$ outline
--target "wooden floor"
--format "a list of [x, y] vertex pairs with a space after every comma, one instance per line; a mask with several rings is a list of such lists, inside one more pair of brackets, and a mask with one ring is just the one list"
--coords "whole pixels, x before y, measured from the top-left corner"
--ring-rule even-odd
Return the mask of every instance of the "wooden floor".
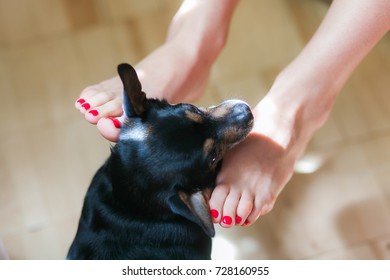
[[[115, 75], [116, 64], [127, 61], [134, 64], [163, 42], [169, 22], [181, 1], [169, 0], [86, 0], [82, 1], [62, 0], [0, 0], [0, 236], [11, 259], [64, 259], [75, 232], [84, 194], [93, 174], [109, 154], [109, 143], [100, 136], [94, 126], [88, 124], [74, 108], [73, 103], [83, 88]], [[359, 67], [343, 90], [326, 125], [315, 135], [305, 156], [297, 165], [297, 172], [281, 194], [273, 211], [249, 228], [222, 229], [218, 226], [213, 255], [217, 258], [256, 259], [390, 259], [390, 36], [386, 36]], [[228, 44], [215, 65], [207, 91], [200, 104], [209, 105], [227, 98], [241, 98], [253, 105], [265, 95], [275, 76], [302, 48], [317, 27], [328, 7], [324, 1], [306, 0], [245, 0], [240, 3], [233, 20]]]

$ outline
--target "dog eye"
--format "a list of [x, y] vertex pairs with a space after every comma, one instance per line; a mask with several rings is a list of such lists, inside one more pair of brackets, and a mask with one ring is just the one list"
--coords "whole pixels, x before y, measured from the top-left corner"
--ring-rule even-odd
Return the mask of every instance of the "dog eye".
[[217, 154], [215, 150], [214, 150], [210, 152], [209, 157], [209, 162], [210, 166], [215, 164], [215, 163], [217, 160]]

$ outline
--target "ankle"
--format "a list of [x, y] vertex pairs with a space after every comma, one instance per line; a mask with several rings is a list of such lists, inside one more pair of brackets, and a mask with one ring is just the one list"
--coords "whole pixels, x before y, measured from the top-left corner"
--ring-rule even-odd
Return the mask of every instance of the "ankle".
[[314, 133], [324, 124], [328, 117], [334, 102], [336, 95], [336, 91], [315, 85], [311, 87], [311, 83], [297, 83], [295, 84], [285, 81], [277, 80], [267, 95], [253, 110], [255, 120], [253, 132], [266, 136], [286, 150], [296, 150], [297, 157], [303, 151]]
[[294, 122], [296, 127], [301, 127], [304, 133], [312, 134], [322, 126], [328, 118], [338, 94], [344, 84], [335, 79], [332, 75], [328, 75], [325, 70], [321, 69], [316, 72], [306, 64], [299, 59], [296, 59], [281, 72], [276, 78], [267, 97], [278, 107], [278, 112], [288, 119]]
[[[252, 150], [260, 152], [259, 158], [267, 157], [265, 158], [283, 158], [288, 152], [294, 142], [294, 125], [292, 121], [293, 118], [288, 116], [276, 107], [276, 105], [269, 98], [265, 97], [253, 110], [254, 120], [254, 126], [248, 138], [254, 143], [253, 146], [257, 148]], [[267, 150], [267, 155], [263, 155], [264, 152], [263, 143], [266, 143], [266, 146], [273, 147], [272, 152], [269, 156]]]

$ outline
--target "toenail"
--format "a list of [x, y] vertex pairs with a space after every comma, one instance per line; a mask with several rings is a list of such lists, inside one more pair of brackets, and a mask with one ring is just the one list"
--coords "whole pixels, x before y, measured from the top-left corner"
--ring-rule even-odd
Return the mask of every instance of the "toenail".
[[236, 215], [235, 222], [236, 220], [236, 224], [240, 224], [242, 220], [242, 218], [240, 216]]
[[81, 104], [85, 103], [85, 99], [80, 98], [80, 99], [77, 100], [77, 103]]
[[89, 103], [86, 103], [82, 104], [82, 106], [85, 110], [89, 110], [91, 106], [90, 105]]
[[251, 223], [247, 220], [246, 220], [243, 225], [249, 225]]
[[106, 118], [112, 121], [115, 127], [119, 129], [120, 127], [121, 129], [121, 124], [119, 120], [114, 118]]
[[227, 225], [231, 225], [232, 223], [232, 218], [229, 216], [224, 216], [222, 220], [223, 223]]
[[213, 209], [209, 211], [211, 212], [210, 213], [213, 219], [214, 217], [215, 219], [218, 218], [219, 214], [219, 212], [217, 210]]
[[88, 112], [94, 116], [97, 116], [99, 114], [97, 110], [92, 110]]

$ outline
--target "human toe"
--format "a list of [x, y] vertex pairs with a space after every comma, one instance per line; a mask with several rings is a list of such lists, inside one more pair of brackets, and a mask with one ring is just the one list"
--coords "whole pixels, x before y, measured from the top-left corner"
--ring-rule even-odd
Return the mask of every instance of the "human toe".
[[221, 219], [220, 224], [222, 227], [229, 228], [233, 226], [237, 223], [237, 219], [241, 222], [242, 218], [241, 217], [236, 215], [237, 211], [237, 206], [239, 205], [240, 199], [240, 194], [233, 191], [231, 191], [228, 195], [224, 203], [222, 215]]
[[217, 185], [213, 191], [209, 202], [210, 209], [210, 213], [214, 223], [220, 223], [222, 216], [221, 216], [224, 203], [228, 195], [229, 191], [226, 185]]
[[276, 201], [272, 200], [269, 200], [271, 201], [262, 204], [261, 202], [257, 201], [254, 202], [253, 208], [248, 216], [245, 220], [245, 222], [241, 225], [245, 226], [248, 226], [254, 223], [258, 220], [260, 216], [266, 215], [268, 213], [273, 209], [274, 203]]
[[[112, 100], [117, 99], [108, 94], [105, 92], [101, 92], [96, 94], [95, 95], [88, 98], [87, 98], [83, 104], [81, 104], [81, 106], [82, 108], [84, 104], [89, 104], [90, 108], [95, 108], [105, 104]], [[86, 109], [88, 110], [87, 107]]]
[[252, 195], [245, 193], [244, 192], [241, 197], [237, 207], [236, 214], [236, 221], [235, 225], [239, 226], [244, 224], [247, 220], [253, 209], [254, 204]]
[[79, 97], [75, 102], [75, 107], [80, 110], [81, 109], [83, 104], [88, 103], [91, 98], [97, 95], [103, 91], [100, 85], [94, 85], [93, 86], [89, 86], [82, 91]]
[[85, 116], [86, 120], [93, 124], [96, 124], [101, 118], [110, 117], [116, 117], [121, 116], [123, 112], [122, 109], [122, 104], [120, 100], [116, 99], [114, 99], [100, 105], [102, 106], [85, 108]]
[[102, 118], [98, 121], [97, 126], [98, 129], [102, 136], [108, 140], [112, 142], [117, 142], [119, 138], [121, 123], [119, 118], [114, 118], [108, 117], [106, 118]]

